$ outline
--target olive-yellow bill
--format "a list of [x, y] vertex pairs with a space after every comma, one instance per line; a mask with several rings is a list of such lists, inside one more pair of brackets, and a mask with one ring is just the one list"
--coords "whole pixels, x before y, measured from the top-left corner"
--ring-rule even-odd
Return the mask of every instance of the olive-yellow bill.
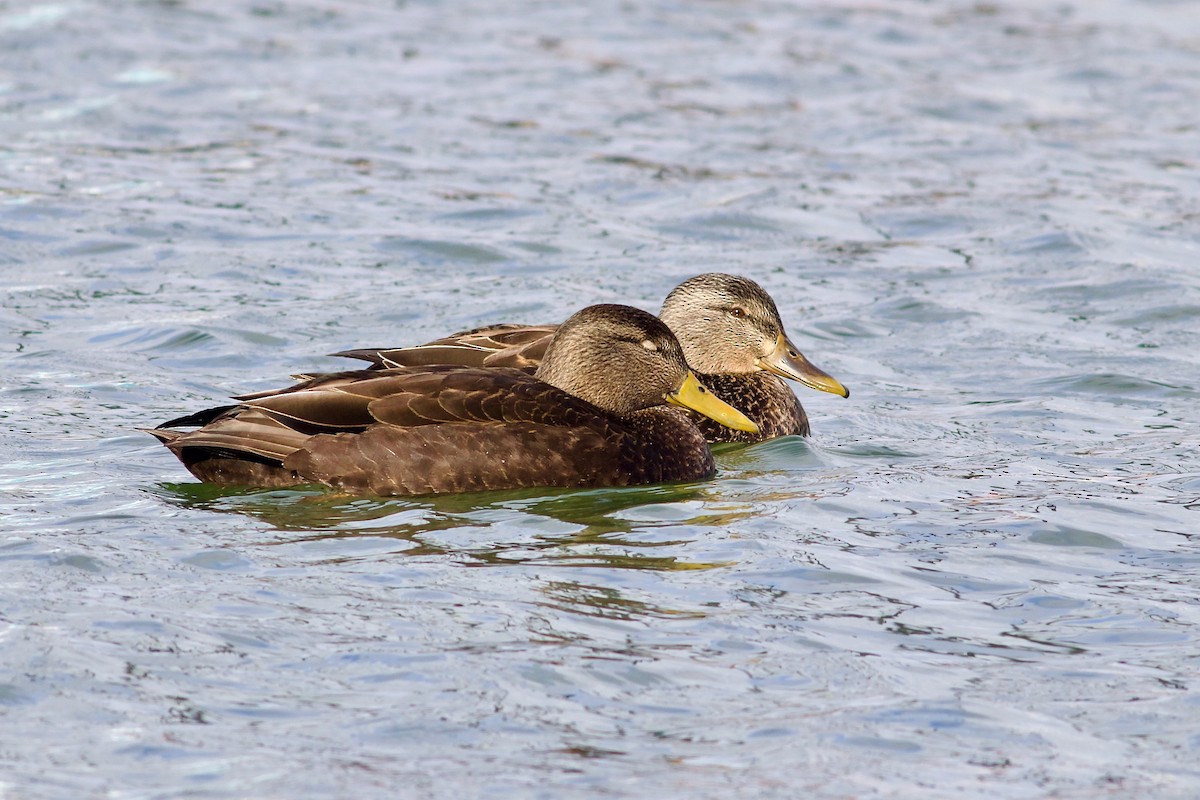
[[741, 412], [715, 396], [697, 379], [693, 372], [689, 370], [683, 382], [673, 393], [668, 394], [664, 397], [668, 403], [693, 410], [727, 427], [737, 430], [753, 433], [759, 432], [759, 427]]
[[811, 363], [784, 335], [779, 334], [775, 348], [767, 355], [758, 359], [758, 366], [767, 371], [785, 378], [797, 381], [813, 389], [837, 394], [843, 397], [849, 397], [849, 390], [837, 380]]

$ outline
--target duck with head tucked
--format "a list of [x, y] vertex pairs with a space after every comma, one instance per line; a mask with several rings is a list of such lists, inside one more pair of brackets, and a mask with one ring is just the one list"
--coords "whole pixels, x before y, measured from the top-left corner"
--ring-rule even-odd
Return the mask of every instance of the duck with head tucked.
[[707, 390], [687, 366], [679, 342], [663, 322], [644, 311], [625, 306], [599, 305], [585, 308], [563, 323], [545, 350], [534, 375], [520, 369], [447, 365], [407, 366], [315, 376], [287, 389], [242, 396], [237, 404], [210, 409], [169, 421], [150, 431], [201, 481], [261, 487], [324, 484], [356, 494], [409, 495], [550, 486], [591, 487], [702, 480], [714, 474], [715, 466], [704, 436], [684, 407], [724, 425], [753, 433], [756, 424]]
[[[710, 442], [753, 442], [786, 435], [810, 435], [808, 417], [794, 393], [781, 378], [793, 379], [811, 388], [848, 397], [850, 391], [831, 376], [811, 363], [787, 337], [775, 302], [761, 286], [748, 278], [716, 272], [695, 276], [676, 287], [667, 297], [659, 315], [680, 341], [687, 361], [701, 381], [718, 397], [737, 408], [756, 423], [757, 431], [736, 430], [698, 415], [694, 419]], [[423, 345], [403, 348], [363, 349], [344, 351], [335, 355], [371, 361], [374, 369], [423, 364], [450, 364], [510, 367], [534, 372], [559, 326], [502, 324], [458, 333]]]

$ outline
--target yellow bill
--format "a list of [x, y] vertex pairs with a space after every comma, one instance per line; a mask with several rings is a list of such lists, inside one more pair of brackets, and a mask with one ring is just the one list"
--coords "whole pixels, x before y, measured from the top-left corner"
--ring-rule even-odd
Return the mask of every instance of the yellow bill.
[[785, 378], [797, 381], [813, 389], [837, 394], [843, 397], [849, 397], [849, 390], [837, 380], [811, 363], [784, 335], [780, 333], [776, 346], [770, 354], [757, 360], [758, 366], [762, 369]]
[[759, 427], [741, 412], [713, 395], [696, 377], [689, 369], [685, 379], [676, 391], [665, 396], [668, 403], [693, 410], [729, 428], [752, 433], [758, 433]]

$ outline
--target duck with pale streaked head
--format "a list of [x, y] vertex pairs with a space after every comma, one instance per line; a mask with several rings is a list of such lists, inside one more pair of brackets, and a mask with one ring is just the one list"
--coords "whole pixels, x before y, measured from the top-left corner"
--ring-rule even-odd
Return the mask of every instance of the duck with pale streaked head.
[[[803, 406], [782, 378], [794, 380], [816, 390], [849, 397], [849, 390], [834, 378], [810, 362], [788, 338], [774, 300], [760, 285], [748, 278], [720, 273], [707, 273], [693, 277], [679, 285], [667, 296], [659, 316], [678, 338], [690, 367], [715, 395], [744, 413], [757, 424], [758, 431], [733, 430], [696, 414], [695, 421], [710, 442], [754, 442], [787, 435], [810, 435], [810, 425]], [[462, 332], [422, 345], [409, 347], [356, 349], [334, 354], [371, 361], [376, 369], [405, 365], [446, 363], [483, 366], [502, 366], [535, 371], [559, 326], [500, 324]]]

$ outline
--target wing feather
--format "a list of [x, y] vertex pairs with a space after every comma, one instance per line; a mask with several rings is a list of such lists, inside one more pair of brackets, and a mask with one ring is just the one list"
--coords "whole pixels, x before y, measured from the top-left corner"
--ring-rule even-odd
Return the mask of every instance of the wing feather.
[[507, 367], [532, 373], [540, 363], [558, 325], [535, 325], [501, 324], [459, 332], [425, 344], [400, 348], [367, 348], [342, 351], [331, 355], [369, 361], [373, 370], [436, 365]]
[[275, 395], [247, 402], [248, 407], [260, 409], [282, 424], [293, 426], [310, 434], [325, 432], [360, 430], [376, 421], [369, 411], [371, 398], [334, 389], [330, 390], [319, 389], [310, 391], [301, 391]]

